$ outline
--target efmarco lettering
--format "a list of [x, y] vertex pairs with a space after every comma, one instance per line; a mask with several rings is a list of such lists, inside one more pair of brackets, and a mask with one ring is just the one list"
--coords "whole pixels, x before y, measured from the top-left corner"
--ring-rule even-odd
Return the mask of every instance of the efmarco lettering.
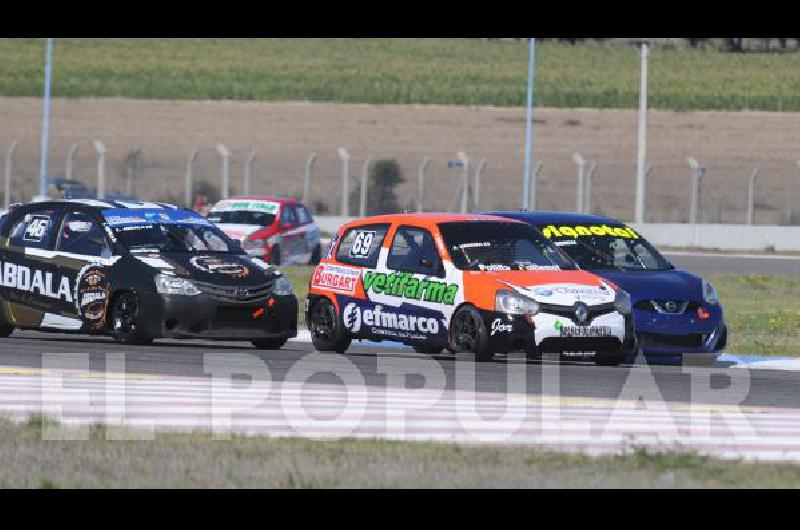
[[432, 280], [415, 278], [412, 273], [400, 272], [388, 274], [365, 271], [363, 278], [363, 283], [365, 292], [371, 291], [375, 293], [415, 300], [447, 304], [452, 306], [460, 287], [456, 283], [451, 284]]
[[8, 262], [4, 262], [0, 268], [0, 284], [4, 287], [38, 294], [55, 299], [62, 299], [68, 302], [74, 301], [68, 277], [62, 276], [58, 282], [58, 287], [54, 285], [53, 273], [47, 272]]
[[601, 225], [592, 225], [588, 226], [582, 225], [557, 227], [554, 225], [548, 225], [539, 227], [545, 237], [550, 238], [572, 238], [586, 236], [598, 236], [617, 237], [629, 239], [639, 239], [638, 234], [631, 228], [626, 226], [622, 227], [611, 227], [606, 224]]

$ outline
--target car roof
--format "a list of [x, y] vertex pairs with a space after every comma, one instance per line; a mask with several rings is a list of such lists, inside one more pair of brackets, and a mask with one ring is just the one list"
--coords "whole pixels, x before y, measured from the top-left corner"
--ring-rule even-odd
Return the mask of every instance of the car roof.
[[227, 199], [222, 199], [217, 202], [221, 202], [224, 200], [243, 200], [256, 201], [273, 202], [281, 204], [291, 204], [300, 203], [297, 199], [290, 197], [280, 197], [260, 195], [238, 195], [236, 196], [230, 197]]
[[373, 216], [355, 220], [348, 223], [344, 226], [350, 227], [377, 224], [405, 223], [414, 224], [430, 228], [439, 224], [454, 222], [479, 221], [495, 221], [518, 222], [510, 219], [497, 216], [480, 214], [461, 214], [439, 213], [407, 213], [405, 214], [392, 214]]
[[625, 223], [616, 219], [600, 215], [558, 211], [538, 211], [510, 210], [509, 211], [483, 212], [492, 215], [505, 216], [522, 221], [534, 224], [552, 224], [563, 225], [586, 224], [605, 224], [613, 226], [624, 226]]
[[74, 205], [92, 208], [97, 210], [114, 209], [170, 209], [175, 210], [179, 208], [176, 205], [168, 203], [121, 200], [109, 200], [86, 198], [77, 198], [73, 199], [59, 199], [28, 203], [19, 206], [16, 208], [29, 208], [58, 207], [71, 204]]

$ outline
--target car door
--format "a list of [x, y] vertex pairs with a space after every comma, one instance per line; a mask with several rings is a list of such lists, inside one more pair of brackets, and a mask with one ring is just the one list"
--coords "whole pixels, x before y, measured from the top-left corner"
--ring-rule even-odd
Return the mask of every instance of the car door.
[[41, 205], [43, 206], [21, 208], [9, 214], [7, 237], [1, 246], [2, 269], [0, 273], [0, 288], [5, 308], [17, 327], [35, 328], [48, 325], [51, 321], [59, 319], [55, 316], [69, 309], [73, 301], [72, 286], [67, 279], [62, 278], [56, 265], [52, 258], [52, 247], [63, 210], [63, 205]]
[[77, 319], [76, 326], [86, 324], [89, 329], [99, 329], [104, 326], [110, 297], [110, 273], [109, 268], [114, 262], [110, 242], [94, 211], [77, 208], [67, 208], [63, 217], [56, 237], [53, 256], [62, 275], [71, 278], [75, 286], [76, 300], [67, 316]]
[[302, 243], [302, 234], [299, 226], [295, 209], [292, 204], [284, 204], [281, 210], [279, 225], [281, 233], [281, 259], [283, 264], [294, 264], [299, 263], [303, 256]]

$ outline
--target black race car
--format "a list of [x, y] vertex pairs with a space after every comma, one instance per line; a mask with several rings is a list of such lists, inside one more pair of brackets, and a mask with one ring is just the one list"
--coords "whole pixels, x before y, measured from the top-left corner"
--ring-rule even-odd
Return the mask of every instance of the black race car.
[[146, 344], [159, 337], [192, 338], [251, 341], [259, 349], [276, 349], [297, 334], [297, 301], [288, 278], [262, 260], [247, 255], [238, 244], [202, 216], [167, 204], [82, 199], [33, 203], [14, 208], [0, 220], [0, 336], [8, 336], [15, 328], [111, 335], [124, 344]]

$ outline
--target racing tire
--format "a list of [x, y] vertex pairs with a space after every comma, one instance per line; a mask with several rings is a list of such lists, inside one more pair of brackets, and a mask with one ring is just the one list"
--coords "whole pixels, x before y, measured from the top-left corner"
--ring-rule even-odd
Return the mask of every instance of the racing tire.
[[321, 247], [318, 243], [313, 250], [308, 265], [318, 265], [321, 259]]
[[599, 366], [617, 366], [629, 359], [629, 353], [624, 350], [618, 350], [616, 351], [599, 351], [595, 353], [595, 364]]
[[275, 245], [270, 254], [269, 264], [276, 266], [281, 265], [281, 258], [280, 247], [277, 245]]
[[260, 339], [251, 341], [255, 348], [261, 350], [277, 350], [284, 346], [288, 339], [282, 338], [270, 338], [268, 339]]
[[476, 308], [470, 305], [464, 305], [451, 318], [448, 334], [450, 349], [455, 353], [457, 360], [463, 360], [479, 362], [492, 361], [494, 354], [489, 347], [489, 337], [482, 317]]
[[331, 352], [344, 353], [349, 347], [351, 342], [351, 338], [345, 329], [344, 324], [333, 303], [327, 298], [322, 298], [314, 304], [309, 313], [309, 318], [308, 327], [311, 334], [312, 343], [317, 350], [321, 352]]
[[430, 355], [435, 355], [440, 354], [443, 350], [442, 346], [422, 345], [417, 345], [412, 347], [416, 353]]
[[115, 297], [113, 305], [111, 323], [112, 333], [117, 342], [132, 345], [146, 345], [151, 343], [153, 338], [147, 335], [143, 330], [139, 308], [139, 300], [137, 294], [130, 292], [125, 292]]

